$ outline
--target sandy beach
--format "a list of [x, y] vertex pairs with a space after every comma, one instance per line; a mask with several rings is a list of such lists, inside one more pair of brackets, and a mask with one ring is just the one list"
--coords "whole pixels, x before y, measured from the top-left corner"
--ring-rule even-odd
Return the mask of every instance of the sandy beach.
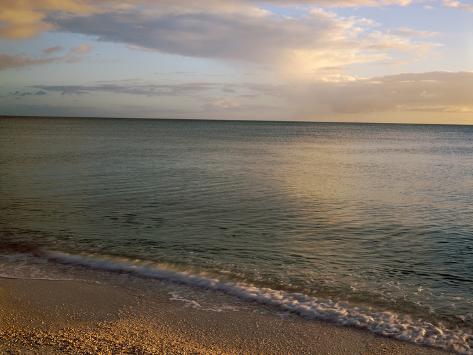
[[195, 354], [247, 354], [251, 353], [280, 354], [414, 354], [442, 354], [442, 351], [380, 337], [367, 332], [304, 319], [295, 316], [278, 314], [269, 309], [263, 310], [250, 303], [246, 304], [225, 295], [216, 295], [222, 307], [211, 309], [194, 300], [200, 296], [208, 299], [207, 291], [182, 288], [178, 293], [193, 296], [185, 298], [169, 290], [175, 290], [176, 286], [154, 281], [140, 280], [128, 285], [85, 281], [64, 281], [0, 279], [0, 352], [5, 353], [124, 353], [150, 354], [155, 353]]

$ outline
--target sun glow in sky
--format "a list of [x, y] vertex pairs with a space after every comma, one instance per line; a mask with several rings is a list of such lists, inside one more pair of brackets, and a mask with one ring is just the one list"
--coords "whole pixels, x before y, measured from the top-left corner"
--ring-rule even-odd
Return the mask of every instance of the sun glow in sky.
[[0, 0], [0, 115], [37, 115], [222, 119], [291, 120], [378, 122], [450, 123], [473, 124], [473, 2], [469, 0], [271, 0], [264, 1], [234, 0], [180, 1], [176, 0]]

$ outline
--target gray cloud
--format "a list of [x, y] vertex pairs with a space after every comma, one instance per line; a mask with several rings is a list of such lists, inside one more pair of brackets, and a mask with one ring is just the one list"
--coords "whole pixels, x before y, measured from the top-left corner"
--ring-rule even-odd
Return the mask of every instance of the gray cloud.
[[38, 91], [33, 92], [27, 91], [20, 91], [10, 92], [7, 96], [17, 97], [36, 96], [42, 96], [47, 95], [47, 92], [43, 91], [44, 90], [40, 90]]
[[93, 14], [86, 16], [51, 16], [48, 21], [63, 31], [91, 35], [103, 41], [125, 43], [133, 47], [144, 48], [177, 55], [245, 61], [266, 65], [277, 65], [285, 70], [289, 68], [312, 73], [322, 67], [333, 66], [339, 67], [356, 63], [362, 63], [385, 60], [393, 56], [394, 52], [406, 52], [416, 55], [434, 47], [431, 43], [408, 37], [405, 30], [402, 35], [381, 31], [369, 20], [351, 17], [346, 18], [318, 9], [312, 9], [304, 16], [297, 18], [290, 18], [269, 13], [257, 7], [241, 8], [220, 12], [204, 7], [200, 8], [178, 8], [160, 3], [145, 11], [134, 8], [118, 11]]
[[47, 92], [53, 92], [65, 95], [78, 95], [100, 93], [136, 95], [148, 97], [161, 97], [165, 96], [170, 97], [199, 97], [218, 96], [223, 94], [229, 96], [236, 96], [252, 98], [258, 96], [279, 96], [281, 92], [278, 86], [266, 84], [250, 83], [231, 84], [227, 83], [209, 82], [193, 82], [170, 84], [151, 84], [126, 80], [110, 83], [97, 83], [93, 85], [37, 85], [32, 88], [43, 90]]
[[36, 88], [50, 92], [56, 92], [65, 95], [76, 95], [98, 93], [96, 92], [117, 94], [138, 95], [150, 97], [157, 96], [190, 96], [208, 91], [217, 88], [217, 84], [213, 83], [196, 83], [174, 84], [161, 84], [119, 83], [102, 83], [104, 84], [90, 85], [44, 85], [34, 86]]
[[68, 17], [56, 19], [55, 23], [59, 28], [72, 32], [98, 36], [101, 40], [127, 43], [169, 53], [189, 56], [240, 59], [257, 61], [269, 58], [284, 49], [291, 48], [295, 49], [320, 46], [328, 40], [331, 32], [337, 30], [337, 24], [327, 18], [320, 18], [312, 21], [302, 20], [280, 20], [276, 18], [267, 18], [263, 20], [259, 17], [251, 16], [233, 16], [229, 14], [216, 15], [203, 13], [183, 14], [149, 17], [138, 12], [125, 13], [108, 13], [85, 17]]

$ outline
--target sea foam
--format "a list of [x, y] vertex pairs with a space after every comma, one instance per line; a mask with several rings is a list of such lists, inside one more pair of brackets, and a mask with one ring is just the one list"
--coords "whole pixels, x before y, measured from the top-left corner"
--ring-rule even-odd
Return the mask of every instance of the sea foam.
[[56, 252], [49, 252], [45, 254], [49, 260], [65, 264], [72, 264], [101, 270], [132, 274], [138, 276], [174, 282], [186, 285], [218, 291], [245, 300], [274, 307], [279, 310], [290, 312], [308, 319], [327, 321], [336, 324], [364, 329], [380, 335], [414, 343], [448, 350], [463, 354], [473, 354], [473, 335], [459, 329], [451, 329], [422, 320], [414, 320], [408, 316], [389, 311], [376, 311], [369, 307], [361, 307], [342, 302], [338, 302], [328, 299], [320, 299], [316, 297], [267, 288], [261, 288], [243, 283], [227, 282], [205, 275], [173, 270], [165, 266], [129, 259], [91, 255], [74, 255]]

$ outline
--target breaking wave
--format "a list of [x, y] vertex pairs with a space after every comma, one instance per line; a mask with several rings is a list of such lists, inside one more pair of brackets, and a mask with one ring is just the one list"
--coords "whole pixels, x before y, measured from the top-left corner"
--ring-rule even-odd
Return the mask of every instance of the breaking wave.
[[300, 293], [294, 293], [268, 288], [261, 288], [244, 283], [223, 281], [203, 274], [196, 274], [186, 271], [178, 271], [166, 266], [154, 263], [115, 257], [107, 257], [90, 254], [86, 255], [75, 255], [58, 252], [45, 252], [44, 256], [49, 260], [63, 264], [75, 265], [100, 270], [131, 274], [136, 276], [157, 279], [221, 292], [246, 300], [269, 306], [301, 316], [307, 319], [327, 321], [336, 324], [364, 329], [379, 335], [428, 346], [440, 348], [463, 354], [473, 354], [473, 335], [459, 329], [451, 329], [422, 320], [415, 320], [408, 316], [389, 311], [378, 311], [368, 307], [355, 306], [348, 303], [338, 302], [328, 299], [322, 299]]

